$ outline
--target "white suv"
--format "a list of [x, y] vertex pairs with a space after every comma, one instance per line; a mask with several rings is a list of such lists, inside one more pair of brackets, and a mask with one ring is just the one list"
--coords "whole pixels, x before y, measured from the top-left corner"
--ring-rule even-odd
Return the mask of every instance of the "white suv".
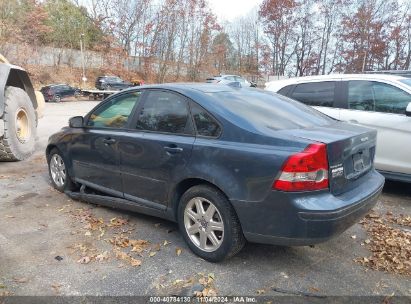
[[266, 90], [273, 91], [312, 106], [322, 112], [338, 120], [361, 124], [378, 130], [375, 166], [387, 179], [411, 182], [411, 79], [393, 75], [359, 74], [311, 76], [274, 81], [266, 83]]

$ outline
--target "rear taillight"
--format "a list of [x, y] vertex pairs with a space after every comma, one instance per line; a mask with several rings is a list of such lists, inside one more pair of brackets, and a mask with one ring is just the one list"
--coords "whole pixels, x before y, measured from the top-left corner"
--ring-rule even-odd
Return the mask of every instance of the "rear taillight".
[[279, 176], [273, 184], [272, 188], [276, 190], [285, 191], [307, 191], [325, 189], [329, 188], [328, 171], [328, 160], [327, 156], [326, 145], [322, 143], [314, 143], [316, 144], [311, 144], [303, 151], [289, 157], [283, 165]]

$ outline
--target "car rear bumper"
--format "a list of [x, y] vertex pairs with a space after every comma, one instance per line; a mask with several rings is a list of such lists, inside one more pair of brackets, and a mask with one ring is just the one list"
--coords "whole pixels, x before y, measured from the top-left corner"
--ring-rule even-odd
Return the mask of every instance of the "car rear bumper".
[[291, 246], [309, 245], [323, 242], [341, 233], [350, 227], [366, 214], [376, 203], [384, 185], [384, 177], [374, 170], [367, 175], [364, 182], [354, 189], [337, 196], [327, 191], [319, 191], [312, 193], [286, 193], [274, 191], [262, 202], [254, 202], [232, 201], [240, 220], [246, 239], [251, 242]]

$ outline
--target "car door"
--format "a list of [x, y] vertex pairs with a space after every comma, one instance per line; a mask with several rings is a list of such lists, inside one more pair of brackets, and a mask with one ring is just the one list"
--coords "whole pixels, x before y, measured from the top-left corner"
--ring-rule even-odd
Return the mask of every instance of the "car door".
[[411, 174], [411, 164], [410, 160], [411, 150], [411, 133], [411, 117], [405, 115], [405, 111], [408, 104], [411, 100], [411, 94], [393, 85], [384, 82], [360, 80], [352, 80], [347, 82], [348, 90], [348, 109], [341, 109], [341, 120], [357, 123], [373, 128], [377, 129], [377, 148], [376, 152], [375, 165], [377, 169], [384, 171], [407, 174]]
[[312, 106], [323, 113], [336, 119], [340, 119], [339, 101], [340, 81], [331, 80], [329, 81], [312, 82], [304, 83], [300, 83], [295, 86], [287, 95], [291, 98], [297, 100], [307, 105]]
[[169, 190], [179, 174], [183, 174], [191, 155], [192, 146], [195, 139], [192, 123], [189, 112], [188, 101], [186, 97], [171, 91], [161, 90], [148, 90], [144, 97], [144, 102], [134, 121], [134, 132], [129, 132], [127, 138], [122, 138], [119, 146], [120, 156], [120, 164], [122, 173], [124, 193], [125, 198], [141, 202], [142, 201], [153, 206], [164, 207], [167, 203]]
[[73, 161], [73, 168], [76, 181], [105, 192], [118, 196], [123, 196], [123, 192], [119, 160], [118, 146], [122, 139], [127, 136], [130, 118], [134, 110], [138, 106], [141, 99], [141, 92], [137, 91], [113, 96], [92, 111], [85, 119], [85, 128], [79, 129], [78, 133], [73, 135], [71, 146], [71, 158]]
[[70, 93], [70, 89], [69, 91], [70, 87], [67, 85], [62, 85], [60, 88], [60, 95], [62, 100], [66, 100], [69, 99]]

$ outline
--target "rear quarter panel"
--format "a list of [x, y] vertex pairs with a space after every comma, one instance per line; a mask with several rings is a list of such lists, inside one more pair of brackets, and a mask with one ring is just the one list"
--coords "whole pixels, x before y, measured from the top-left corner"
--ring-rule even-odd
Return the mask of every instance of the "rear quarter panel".
[[219, 187], [227, 196], [230, 200], [251, 201], [260, 201], [270, 193], [272, 184], [278, 173], [283, 163], [290, 154], [296, 152], [297, 148], [290, 148], [282, 146], [270, 146], [222, 141], [211, 139], [201, 138], [197, 138], [194, 143], [190, 163], [188, 167], [188, 173], [190, 177], [203, 179]]

